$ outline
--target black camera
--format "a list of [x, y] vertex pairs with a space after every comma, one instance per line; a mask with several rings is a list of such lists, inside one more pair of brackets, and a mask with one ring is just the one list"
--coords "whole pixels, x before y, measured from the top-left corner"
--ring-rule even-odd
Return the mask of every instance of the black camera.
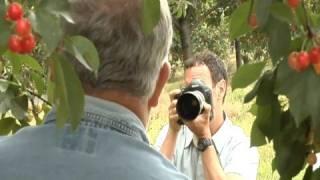
[[176, 96], [177, 99], [176, 110], [179, 117], [186, 121], [190, 121], [195, 119], [199, 114], [203, 113], [204, 109], [204, 104], [205, 102], [211, 105], [212, 106], [213, 105], [212, 100], [212, 98], [211, 89], [207, 86], [200, 80], [198, 79], [193, 79], [189, 85], [181, 90], [181, 93]]

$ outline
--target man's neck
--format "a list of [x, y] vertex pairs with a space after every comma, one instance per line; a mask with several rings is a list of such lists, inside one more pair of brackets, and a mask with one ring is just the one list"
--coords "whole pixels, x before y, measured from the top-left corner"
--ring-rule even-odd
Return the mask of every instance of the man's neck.
[[148, 120], [148, 110], [146, 100], [142, 100], [141, 98], [133, 96], [129, 94], [122, 91], [108, 90], [104, 91], [92, 91], [87, 93], [87, 95], [88, 95], [105, 100], [111, 101], [119, 104], [127, 108], [133, 112], [140, 119], [144, 126], [145, 127], [146, 127]]
[[224, 112], [222, 111], [216, 114], [214, 114], [214, 119], [212, 119], [212, 121], [210, 123], [210, 130], [212, 135], [214, 135], [221, 127], [224, 121]]

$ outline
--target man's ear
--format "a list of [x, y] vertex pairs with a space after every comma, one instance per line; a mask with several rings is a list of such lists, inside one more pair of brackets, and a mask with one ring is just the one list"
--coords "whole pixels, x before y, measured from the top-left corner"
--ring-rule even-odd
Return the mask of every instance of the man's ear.
[[223, 79], [219, 81], [216, 85], [217, 92], [218, 98], [219, 100], [223, 101], [223, 99], [226, 93], [227, 89], [227, 82]]
[[151, 97], [149, 98], [148, 103], [149, 107], [154, 107], [158, 105], [158, 102], [162, 91], [165, 85], [168, 80], [170, 75], [171, 69], [169, 62], [165, 62], [162, 66], [160, 70], [159, 75], [157, 80], [155, 89]]

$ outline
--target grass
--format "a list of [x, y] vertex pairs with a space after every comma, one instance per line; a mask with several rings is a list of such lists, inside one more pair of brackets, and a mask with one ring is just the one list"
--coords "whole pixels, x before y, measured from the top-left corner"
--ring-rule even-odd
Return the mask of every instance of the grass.
[[[248, 111], [252, 105], [248, 104], [244, 104], [243, 101], [244, 95], [250, 90], [250, 86], [249, 88], [236, 90], [234, 91], [228, 90], [224, 107], [226, 112], [228, 116], [233, 122], [235, 124], [241, 127], [244, 131], [246, 135], [250, 137], [251, 128], [255, 117]], [[182, 74], [178, 74], [176, 78], [171, 80], [166, 86], [160, 98], [160, 101], [158, 107], [152, 110], [151, 119], [148, 126], [148, 135], [151, 143], [154, 143], [162, 127], [168, 123], [168, 111], [169, 99], [168, 92], [174, 89], [182, 87], [181, 86], [182, 79], [181, 81]], [[276, 180], [280, 179], [278, 173], [272, 171], [272, 160], [274, 157], [274, 153], [273, 148], [271, 143], [266, 145], [258, 148], [260, 160], [257, 178], [259, 180]], [[303, 178], [303, 171], [298, 175], [294, 179], [298, 180]]]

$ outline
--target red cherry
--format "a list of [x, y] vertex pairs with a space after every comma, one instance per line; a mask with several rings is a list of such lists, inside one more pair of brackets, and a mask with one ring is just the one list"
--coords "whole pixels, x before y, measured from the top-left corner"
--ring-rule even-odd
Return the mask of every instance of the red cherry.
[[9, 43], [8, 44], [9, 48], [12, 52], [19, 53], [20, 53], [22, 49], [21, 42], [21, 37], [20, 37], [16, 35], [11, 35], [9, 39]]
[[304, 70], [310, 65], [310, 58], [308, 53], [304, 51], [302, 52], [300, 52], [298, 56], [298, 63], [299, 69]]
[[312, 48], [309, 52], [309, 54], [310, 60], [312, 64], [316, 64], [320, 63], [320, 49], [319, 47], [316, 47]]
[[300, 2], [300, 0], [287, 0], [288, 4], [291, 8], [295, 9], [299, 6]]
[[294, 70], [298, 72], [302, 71], [301, 70], [298, 64], [298, 57], [299, 53], [297, 52], [293, 52], [289, 55], [288, 59], [288, 63], [290, 67]]
[[20, 3], [14, 2], [10, 4], [7, 10], [8, 16], [11, 20], [15, 21], [20, 19], [22, 18], [24, 13], [23, 10], [22, 5]]
[[16, 27], [15, 29], [17, 34], [22, 35], [20, 36], [24, 36], [30, 34], [31, 30], [31, 25], [29, 20], [27, 19], [23, 19], [25, 18], [18, 20], [16, 22]]
[[21, 52], [24, 53], [31, 53], [32, 51], [36, 46], [36, 42], [34, 36], [31, 34], [29, 34], [23, 38], [21, 42], [21, 46], [22, 48]]
[[249, 22], [248, 22], [250, 27], [254, 29], [258, 27], [257, 18], [256, 14], [254, 13], [252, 14], [251, 14], [249, 18]]

